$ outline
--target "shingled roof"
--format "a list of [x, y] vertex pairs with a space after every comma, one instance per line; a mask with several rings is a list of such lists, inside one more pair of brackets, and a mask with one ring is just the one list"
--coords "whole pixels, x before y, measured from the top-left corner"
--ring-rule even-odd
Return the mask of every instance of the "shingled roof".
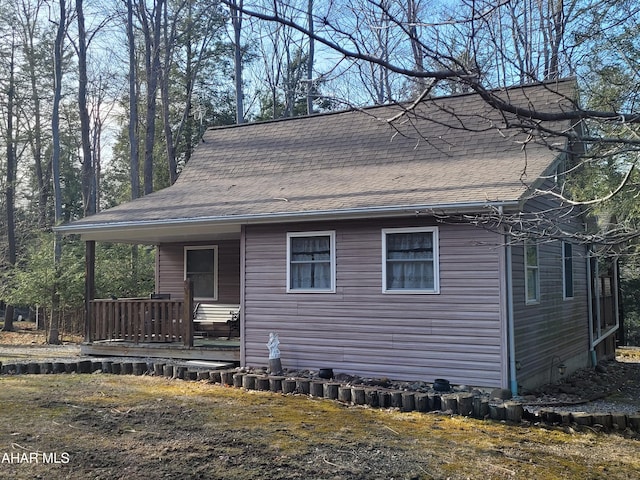
[[[274, 121], [208, 129], [175, 185], [62, 227], [63, 232], [86, 234], [97, 229], [130, 229], [136, 226], [245, 223], [251, 221], [277, 222], [305, 218], [347, 218], [362, 215], [390, 214], [394, 212], [451, 208], [475, 210], [486, 205], [515, 205], [527, 194], [529, 185], [546, 172], [558, 157], [564, 143], [562, 138], [532, 138], [517, 128], [508, 128], [516, 119], [490, 107], [476, 93], [428, 99], [407, 110], [408, 104], [376, 107]], [[569, 99], [575, 96], [575, 82], [568, 81], [509, 89], [498, 93], [513, 103], [544, 111], [573, 108]]]

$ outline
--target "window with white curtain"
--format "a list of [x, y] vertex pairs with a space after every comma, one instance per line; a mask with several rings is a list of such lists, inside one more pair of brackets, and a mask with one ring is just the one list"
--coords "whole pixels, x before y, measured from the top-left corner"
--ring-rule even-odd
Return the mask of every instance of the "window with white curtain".
[[386, 229], [382, 230], [383, 254], [383, 293], [439, 293], [439, 276], [438, 231], [437, 227], [420, 227], [420, 228]]
[[185, 247], [184, 272], [184, 278], [192, 280], [193, 296], [195, 300], [217, 300], [217, 246], [196, 246], [192, 247]]
[[322, 232], [299, 232], [287, 234], [287, 292], [319, 292], [330, 293], [335, 292], [335, 231], [324, 231]]

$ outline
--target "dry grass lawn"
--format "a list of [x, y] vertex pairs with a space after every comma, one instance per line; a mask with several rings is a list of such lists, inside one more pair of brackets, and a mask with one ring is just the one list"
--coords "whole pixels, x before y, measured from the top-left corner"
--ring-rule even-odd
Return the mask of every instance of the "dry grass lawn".
[[[0, 478], [139, 479], [175, 478], [228, 479], [435, 479], [619, 479], [640, 478], [640, 441], [613, 435], [568, 432], [529, 426], [513, 426], [458, 417], [347, 407], [332, 401], [229, 388], [217, 385], [151, 377], [70, 374], [64, 375], [0, 376]], [[13, 457], [32, 461], [7, 463]]]
[[[218, 385], [150, 377], [72, 374], [0, 376], [0, 479], [201, 479], [577, 479], [621, 479], [640, 478], [640, 440], [614, 434], [578, 433], [568, 429], [547, 429], [533, 425], [512, 426], [460, 417], [350, 407], [326, 400], [228, 388]], [[42, 334], [20, 324], [21, 332], [0, 334], [0, 343], [19, 345], [42, 345]], [[623, 361], [638, 361], [639, 349], [622, 351]], [[0, 344], [0, 359], [6, 361], [25, 360], [9, 355], [4, 359]]]

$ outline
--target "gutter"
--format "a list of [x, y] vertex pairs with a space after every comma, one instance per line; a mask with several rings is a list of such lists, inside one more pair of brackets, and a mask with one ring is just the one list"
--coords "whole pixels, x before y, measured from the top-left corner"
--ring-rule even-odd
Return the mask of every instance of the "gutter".
[[435, 214], [445, 214], [481, 212], [490, 207], [499, 208], [518, 207], [518, 201], [501, 201], [499, 202], [477, 202], [446, 204], [368, 207], [339, 210], [317, 210], [305, 212], [282, 212], [258, 214], [197, 217], [188, 217], [180, 218], [89, 223], [84, 220], [79, 224], [72, 223], [53, 227], [54, 231], [67, 234], [82, 234], [97, 231], [120, 230], [135, 230], [167, 227], [221, 225], [246, 225], [320, 220], [378, 218], [402, 215], [429, 216]]

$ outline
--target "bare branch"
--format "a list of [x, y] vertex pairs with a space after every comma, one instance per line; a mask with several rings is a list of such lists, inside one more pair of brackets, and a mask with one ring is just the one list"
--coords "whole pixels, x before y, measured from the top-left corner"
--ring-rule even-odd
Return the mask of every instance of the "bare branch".
[[632, 173], [635, 171], [635, 165], [631, 165], [624, 177], [617, 187], [604, 196], [586, 201], [578, 201], [568, 198], [562, 194], [549, 190], [536, 190], [537, 193], [547, 195], [551, 195], [571, 205], [593, 205], [601, 203], [611, 199], [622, 191], [622, 190], [628, 183]]
[[[409, 77], [426, 78], [432, 78], [436, 80], [453, 78], [464, 79], [474, 77], [463, 70], [456, 71], [447, 69], [418, 72], [414, 70], [401, 67], [372, 55], [359, 51], [352, 51], [329, 39], [293, 21], [282, 16], [276, 11], [273, 15], [238, 7], [238, 10], [245, 14], [264, 21], [275, 22], [294, 29], [302, 33], [312, 39], [351, 59], [358, 59], [370, 62], [379, 65], [392, 71]], [[326, 17], [319, 20], [325, 26], [329, 24], [329, 20]], [[221, 0], [221, 3], [230, 6], [232, 0]], [[349, 35], [345, 32], [340, 32], [346, 35]]]

